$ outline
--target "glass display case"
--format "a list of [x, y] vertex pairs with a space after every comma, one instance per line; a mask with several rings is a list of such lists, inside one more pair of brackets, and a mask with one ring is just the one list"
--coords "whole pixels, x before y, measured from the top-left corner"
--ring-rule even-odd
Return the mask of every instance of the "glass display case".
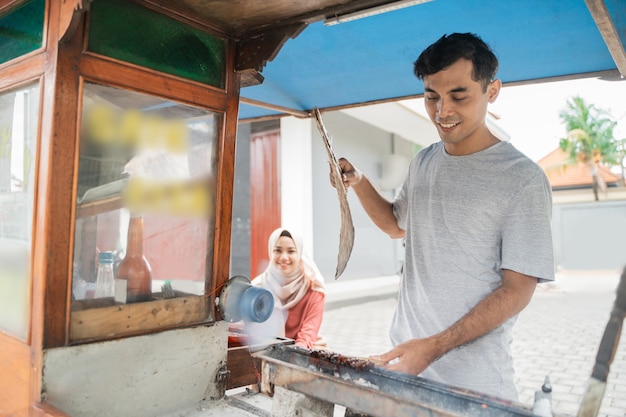
[[[141, 218], [143, 223], [142, 240], [143, 254], [151, 270], [151, 286], [146, 300], [157, 304], [149, 307], [151, 312], [157, 311], [159, 328], [207, 319], [210, 314], [204, 295], [206, 283], [213, 265], [207, 265], [207, 254], [213, 251], [217, 156], [221, 122], [221, 114], [145, 94], [87, 82], [83, 89], [79, 152], [72, 278], [72, 318], [70, 326], [70, 341], [77, 341], [146, 330], [152, 325], [144, 317], [123, 319], [132, 310], [137, 317], [143, 308], [126, 295], [126, 284], [118, 274], [120, 264], [128, 255], [129, 224], [132, 216]], [[98, 253], [113, 252], [114, 260], [115, 293], [100, 297], [95, 296]], [[188, 309], [177, 312], [176, 307], [181, 298]], [[109, 309], [107, 314], [94, 310]]]

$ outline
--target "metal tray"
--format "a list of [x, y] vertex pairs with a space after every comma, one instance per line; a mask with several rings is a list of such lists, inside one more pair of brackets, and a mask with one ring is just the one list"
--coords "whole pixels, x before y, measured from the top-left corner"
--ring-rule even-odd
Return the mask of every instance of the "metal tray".
[[308, 350], [293, 346], [276, 345], [255, 354], [262, 362], [262, 375], [263, 381], [328, 402], [342, 405], [356, 411], [376, 417], [433, 416], [461, 416], [528, 417], [533, 416], [531, 409], [520, 404], [475, 392], [453, 387], [415, 376], [390, 371], [361, 359], [344, 357], [330, 352]]

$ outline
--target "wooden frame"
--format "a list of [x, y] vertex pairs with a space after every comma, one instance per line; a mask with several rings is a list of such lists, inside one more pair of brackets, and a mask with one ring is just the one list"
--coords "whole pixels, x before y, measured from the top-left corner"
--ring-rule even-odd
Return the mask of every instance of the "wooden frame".
[[[39, 274], [37, 259], [41, 258], [41, 242], [37, 227], [40, 222], [41, 209], [40, 186], [43, 156], [46, 150], [40, 139], [46, 134], [45, 121], [49, 118], [50, 112], [46, 110], [49, 88], [48, 80], [56, 72], [56, 46], [49, 46], [56, 43], [50, 41], [51, 35], [58, 32], [58, 10], [46, 4], [44, 20], [44, 32], [42, 48], [0, 66], [0, 90], [7, 90], [37, 79], [40, 83], [40, 99], [37, 156], [37, 165], [35, 169], [35, 193], [31, 263], [31, 297], [30, 324], [28, 340], [20, 341], [10, 335], [0, 332], [0, 368], [3, 376], [0, 380], [0, 414], [16, 415], [27, 414], [32, 404], [39, 402], [41, 387], [41, 375], [42, 353], [41, 345], [43, 330], [42, 304], [44, 283]], [[19, 2], [13, 2], [10, 7], [15, 5]]]
[[186, 296], [179, 294], [175, 299], [156, 299], [150, 302], [119, 305], [111, 305], [88, 309], [72, 311], [70, 317], [69, 338], [72, 343], [82, 343], [107, 339], [109, 334], [122, 335], [133, 335], [196, 324], [204, 318], [210, 317], [209, 306], [203, 296]]

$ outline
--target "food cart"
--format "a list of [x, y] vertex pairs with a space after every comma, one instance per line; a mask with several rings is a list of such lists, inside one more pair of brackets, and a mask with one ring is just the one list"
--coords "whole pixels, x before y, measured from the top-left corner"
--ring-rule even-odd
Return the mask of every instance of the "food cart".
[[[379, 0], [255, 1], [183, 0], [7, 0], [0, 3], [0, 319], [0, 414], [12, 416], [137, 416], [234, 414], [224, 399], [225, 390], [254, 382], [259, 372], [247, 351], [228, 348], [228, 326], [219, 309], [219, 298], [230, 277], [231, 218], [237, 128], [241, 103], [270, 111], [254, 117], [307, 116], [312, 108], [288, 108], [281, 103], [240, 98], [243, 88], [263, 84], [263, 67], [277, 56], [284, 44], [314, 22], [404, 2]], [[113, 252], [116, 267], [128, 254], [129, 223], [138, 216], [142, 219], [143, 253], [151, 269], [149, 298], [139, 303], [127, 298], [129, 281], [117, 279], [114, 293], [96, 297], [98, 253]], [[618, 68], [624, 73], [623, 41], [606, 27], [611, 14], [602, 11], [602, 1], [588, 1]], [[359, 104], [348, 99], [342, 105]]]

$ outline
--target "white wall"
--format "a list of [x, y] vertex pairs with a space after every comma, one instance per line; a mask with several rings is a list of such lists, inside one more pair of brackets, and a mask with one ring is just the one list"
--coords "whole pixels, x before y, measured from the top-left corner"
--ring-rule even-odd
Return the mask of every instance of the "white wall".
[[281, 203], [281, 218], [283, 227], [290, 227], [299, 231], [303, 237], [305, 251], [309, 256], [314, 257], [314, 249], [313, 238], [314, 234], [312, 194], [311, 142], [312, 144], [311, 119], [301, 119], [293, 117], [281, 118], [280, 161]]
[[[558, 204], [553, 207], [553, 234], [555, 250], [555, 260], [557, 268], [568, 270], [605, 270], [622, 269], [626, 264], [626, 253], [624, 244], [626, 233], [626, 201], [606, 201], [582, 203]], [[587, 190], [590, 194], [592, 190]]]
[[421, 111], [417, 111], [414, 107], [407, 106], [405, 102], [389, 102], [372, 105], [367, 105], [341, 110], [341, 113], [348, 115], [356, 119], [402, 138], [410, 142], [418, 144], [422, 146], [427, 146], [439, 140], [439, 137], [435, 127], [426, 115], [422, 103], [414, 103], [414, 106], [419, 106]]
[[[330, 185], [328, 158], [323, 143], [316, 126], [312, 122], [311, 127], [314, 136], [312, 150], [314, 224], [315, 230], [315, 260], [327, 280], [334, 280], [338, 254], [341, 219], [339, 203], [336, 190]], [[325, 125], [332, 139], [333, 150], [338, 158], [345, 157], [366, 173], [375, 185], [379, 182], [382, 172], [383, 155], [391, 154], [393, 134], [362, 122], [341, 112], [330, 112], [323, 115]], [[346, 269], [340, 279], [364, 278], [393, 275], [399, 271], [402, 255], [399, 251], [399, 241], [392, 240], [375, 226], [364, 211], [353, 191], [347, 193], [355, 231], [355, 241], [351, 256]], [[382, 191], [388, 199], [393, 198], [393, 191]], [[407, 145], [404, 139], [396, 137], [395, 142]], [[397, 148], [412, 150], [412, 146], [397, 146]]]

